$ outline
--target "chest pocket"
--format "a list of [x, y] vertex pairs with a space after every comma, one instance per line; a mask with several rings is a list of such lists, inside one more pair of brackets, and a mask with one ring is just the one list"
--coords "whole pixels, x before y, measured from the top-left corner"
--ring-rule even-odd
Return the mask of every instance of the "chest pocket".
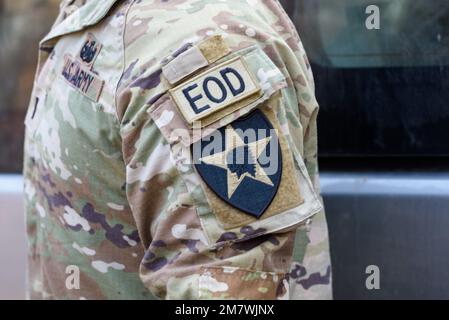
[[195, 76], [183, 80], [151, 106], [147, 111], [171, 147], [173, 159], [191, 194], [204, 230], [211, 245], [230, 241], [237, 242], [265, 234], [286, 231], [298, 225], [322, 209], [321, 203], [314, 191], [301, 156], [296, 152], [289, 136], [282, 91], [287, 85], [282, 73], [258, 46], [254, 46], [227, 55]]

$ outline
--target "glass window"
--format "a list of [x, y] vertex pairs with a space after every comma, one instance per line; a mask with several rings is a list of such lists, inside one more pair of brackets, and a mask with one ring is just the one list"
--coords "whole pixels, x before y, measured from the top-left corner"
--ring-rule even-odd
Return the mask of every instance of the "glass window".
[[[298, 29], [309, 57], [315, 76], [317, 97], [321, 107], [319, 119], [320, 156], [449, 156], [449, 107], [449, 0], [299, 0], [282, 2]], [[365, 13], [368, 5], [376, 5], [379, 9], [380, 29], [369, 30], [365, 23], [370, 14]]]
[[[314, 62], [322, 66], [345, 67], [380, 67], [446, 65], [449, 63], [449, 1], [441, 0], [385, 0], [381, 1], [363, 0], [316, 0], [312, 1], [299, 1], [302, 5], [298, 5], [296, 13], [301, 16], [303, 30], [305, 41], [309, 41], [312, 29], [318, 30], [318, 34], [313, 35], [314, 43], [309, 49], [309, 53]], [[379, 10], [379, 31], [369, 31], [364, 23], [370, 15], [366, 13], [366, 8], [374, 3]]]
[[37, 59], [38, 42], [49, 29], [56, 16], [59, 5], [59, 0], [0, 0], [0, 68], [1, 72], [0, 83], [0, 173], [9, 172], [20, 172], [22, 167], [23, 132], [24, 128], [23, 122], [31, 91]]

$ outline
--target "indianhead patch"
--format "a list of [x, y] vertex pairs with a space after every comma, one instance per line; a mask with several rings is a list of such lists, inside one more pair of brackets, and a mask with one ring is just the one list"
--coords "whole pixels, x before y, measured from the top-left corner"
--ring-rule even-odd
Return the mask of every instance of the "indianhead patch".
[[255, 217], [260, 218], [270, 205], [276, 195], [281, 181], [282, 171], [282, 154], [277, 133], [268, 119], [259, 109], [218, 130], [194, 144], [192, 150], [194, 164], [199, 174], [210, 189], [220, 198], [227, 203], [245, 213]]

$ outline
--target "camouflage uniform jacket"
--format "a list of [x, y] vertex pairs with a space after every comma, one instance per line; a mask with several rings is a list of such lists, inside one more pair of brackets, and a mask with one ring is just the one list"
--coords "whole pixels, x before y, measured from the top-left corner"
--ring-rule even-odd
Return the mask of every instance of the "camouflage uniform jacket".
[[[62, 1], [60, 13], [51, 31], [40, 43], [39, 60], [31, 101], [27, 113], [24, 169], [27, 228], [29, 239], [29, 293], [31, 298], [60, 299], [295, 299], [330, 298], [331, 273], [326, 224], [318, 191], [316, 118], [318, 110], [311, 71], [299, 37], [287, 15], [276, 0], [138, 0]], [[258, 157], [255, 163], [234, 166], [217, 162], [220, 157], [238, 149], [253, 157], [274, 146], [278, 170], [269, 173]], [[195, 159], [194, 148], [205, 152], [208, 137], [221, 132], [227, 137], [219, 144], [223, 150]], [[242, 138], [237, 128], [259, 129], [274, 132], [268, 137]], [[230, 148], [232, 138], [238, 145]]]

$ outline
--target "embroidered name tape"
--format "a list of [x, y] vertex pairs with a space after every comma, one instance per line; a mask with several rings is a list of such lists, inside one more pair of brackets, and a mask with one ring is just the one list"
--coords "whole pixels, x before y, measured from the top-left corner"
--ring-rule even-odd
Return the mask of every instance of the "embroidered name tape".
[[61, 75], [69, 84], [91, 100], [97, 102], [99, 98], [104, 85], [104, 81], [102, 80], [95, 74], [89, 70], [78, 61], [70, 56], [65, 54], [64, 59], [64, 63]]
[[215, 112], [240, 101], [259, 92], [260, 90], [259, 86], [248, 69], [244, 61], [239, 56], [210, 69], [188, 81], [170, 90], [170, 93], [180, 112], [188, 124], [198, 121], [210, 115]]

